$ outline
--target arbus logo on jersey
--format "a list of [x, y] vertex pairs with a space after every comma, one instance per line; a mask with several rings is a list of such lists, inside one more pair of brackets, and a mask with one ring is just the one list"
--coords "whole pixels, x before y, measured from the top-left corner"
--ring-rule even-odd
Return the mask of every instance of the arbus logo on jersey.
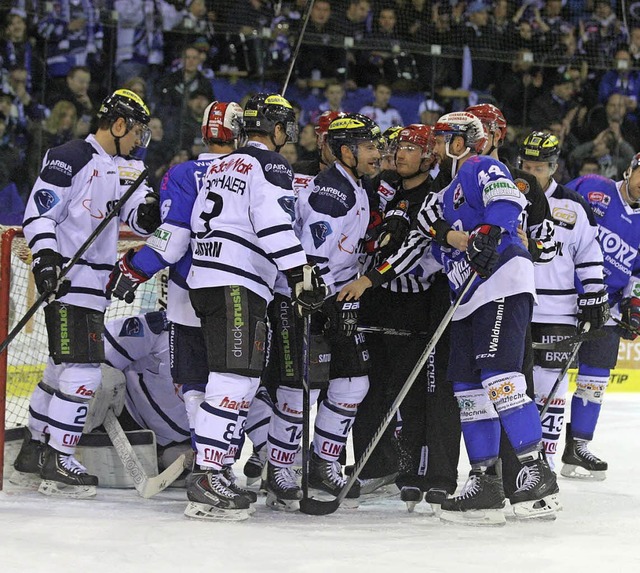
[[284, 164], [274, 164], [270, 163], [265, 165], [265, 172], [272, 172], [278, 174], [284, 174], [290, 177], [293, 177], [293, 171]]
[[125, 320], [121, 329], [119, 336], [124, 337], [144, 337], [144, 327], [141, 320], [137, 317], [132, 317]]
[[60, 160], [50, 160], [45, 162], [43, 166], [43, 170], [45, 169], [49, 169], [61, 172], [65, 175], [71, 177], [72, 175], [72, 166]]
[[278, 198], [278, 202], [281, 207], [290, 217], [292, 222], [295, 220], [295, 197], [288, 197], [286, 196]]
[[318, 248], [326, 241], [327, 237], [333, 233], [333, 231], [329, 223], [325, 221], [318, 221], [310, 225], [311, 234], [315, 247]]
[[347, 202], [347, 195], [339, 190], [333, 187], [327, 186], [316, 186], [313, 192], [321, 196], [328, 196], [338, 201], [347, 209], [349, 209], [349, 206]]
[[40, 215], [52, 209], [55, 205], [59, 203], [60, 199], [53, 190], [43, 189], [39, 189], [34, 195], [34, 201]]

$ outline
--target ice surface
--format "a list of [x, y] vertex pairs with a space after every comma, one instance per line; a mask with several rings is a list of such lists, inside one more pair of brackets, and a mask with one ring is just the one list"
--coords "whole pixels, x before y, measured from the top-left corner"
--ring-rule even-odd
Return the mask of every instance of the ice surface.
[[[442, 524], [429, 514], [423, 501], [411, 515], [399, 499], [386, 499], [361, 505], [357, 510], [340, 509], [332, 516], [320, 517], [272, 512], [259, 500], [256, 513], [247, 521], [238, 523], [194, 522], [183, 517], [185, 490], [169, 490], [150, 500], [141, 500], [133, 490], [100, 490], [96, 499], [87, 501], [50, 499], [33, 492], [18, 491], [8, 483], [6, 492], [0, 492], [0, 573], [74, 573], [83, 571], [99, 573], [232, 572], [402, 573], [406, 572], [531, 573], [640, 572], [640, 446], [640, 394], [610, 394], [606, 399], [592, 451], [610, 463], [606, 481], [589, 483], [559, 478], [564, 509], [555, 522], [509, 522], [502, 528], [479, 528]], [[468, 470], [463, 449], [460, 486]]]

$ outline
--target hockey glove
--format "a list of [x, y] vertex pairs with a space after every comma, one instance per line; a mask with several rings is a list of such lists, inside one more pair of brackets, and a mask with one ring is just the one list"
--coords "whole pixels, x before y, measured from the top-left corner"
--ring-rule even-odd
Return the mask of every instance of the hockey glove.
[[115, 297], [128, 303], [132, 303], [135, 297], [135, 292], [140, 284], [147, 281], [150, 277], [145, 275], [144, 273], [131, 264], [131, 258], [136, 252], [131, 248], [116, 264], [110, 275], [106, 290], [107, 298]]
[[474, 229], [470, 234], [467, 245], [467, 257], [471, 267], [480, 277], [485, 278], [489, 277], [492, 273], [499, 259], [497, 248], [501, 240], [502, 229], [498, 226], [487, 224], [481, 224]]
[[395, 209], [386, 212], [379, 238], [379, 252], [383, 258], [387, 258], [396, 252], [400, 247], [409, 233], [410, 229], [410, 220], [407, 212], [408, 206], [408, 202], [403, 200], [399, 202]]
[[292, 304], [298, 316], [303, 317], [313, 313], [318, 310], [322, 306], [327, 295], [327, 288], [322, 278], [319, 273], [319, 268], [314, 265], [305, 265], [285, 271], [291, 291]]
[[136, 223], [139, 228], [148, 233], [152, 233], [160, 226], [161, 222], [159, 195], [154, 192], [148, 194], [145, 198], [145, 203], [142, 203], [138, 206], [137, 213]]
[[327, 321], [325, 325], [325, 332], [328, 334], [339, 335], [349, 337], [354, 336], [357, 332], [360, 303], [356, 300], [346, 301], [338, 301], [334, 299], [327, 302], [325, 306], [324, 311], [327, 316]]
[[621, 315], [621, 336], [625, 339], [630, 340], [634, 340], [637, 338], [640, 331], [640, 298], [634, 297], [623, 299], [619, 304]]
[[63, 258], [61, 254], [51, 249], [43, 249], [34, 256], [32, 265], [32, 269], [37, 290], [41, 294], [51, 294], [55, 293], [58, 299], [68, 293], [70, 286], [70, 281], [65, 279], [59, 283], [59, 279], [63, 263]]
[[365, 252], [370, 254], [375, 252], [378, 246], [378, 240], [382, 226], [383, 220], [380, 211], [372, 209], [370, 213], [370, 220], [364, 238], [364, 248]]
[[585, 293], [579, 294], [577, 302], [578, 306], [577, 314], [578, 326], [580, 330], [586, 322], [590, 323], [591, 331], [602, 328], [609, 318], [610, 312], [608, 302], [608, 296], [605, 290], [594, 293]]

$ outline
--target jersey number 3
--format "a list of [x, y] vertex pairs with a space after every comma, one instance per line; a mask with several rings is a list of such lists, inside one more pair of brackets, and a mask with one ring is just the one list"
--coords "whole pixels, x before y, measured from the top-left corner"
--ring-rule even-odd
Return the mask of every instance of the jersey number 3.
[[204, 221], [204, 231], [198, 232], [197, 234], [197, 238], [202, 239], [207, 238], [212, 233], [211, 224], [211, 220], [220, 215], [223, 207], [223, 197], [217, 193], [210, 191], [207, 194], [206, 200], [211, 202], [211, 209], [207, 211], [203, 211], [199, 217]]

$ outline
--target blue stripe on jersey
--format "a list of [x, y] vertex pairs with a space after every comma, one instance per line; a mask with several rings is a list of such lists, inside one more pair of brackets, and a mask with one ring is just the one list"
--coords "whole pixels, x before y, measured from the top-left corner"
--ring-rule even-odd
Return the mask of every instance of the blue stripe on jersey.
[[603, 262], [585, 262], [587, 263], [583, 263], [577, 264], [576, 263], [575, 268], [583, 268], [595, 266], [603, 266]]
[[228, 450], [229, 446], [228, 443], [205, 437], [195, 433], [195, 441], [200, 444], [209, 445], [224, 451]]
[[94, 289], [86, 287], [75, 287], [70, 287], [68, 292], [71, 293], [81, 294], [85, 294], [102, 297], [106, 297], [106, 293], [103, 291], [98, 289]]
[[232, 420], [236, 420], [238, 416], [238, 412], [234, 411], [223, 410], [215, 407], [204, 400], [199, 406], [208, 413], [219, 417]]
[[259, 276], [229, 265], [215, 262], [202, 261], [194, 259], [192, 265], [218, 270], [232, 274], [244, 277], [264, 286], [271, 292], [273, 292], [272, 287], [268, 284]]
[[[90, 262], [83, 259], [79, 259], [75, 264], [87, 266], [95, 270], [99, 270], [112, 271], [115, 265], [106, 263], [105, 264], [95, 263]], [[72, 259], [68, 257], [63, 257], [63, 262], [66, 263]]]
[[160, 406], [155, 402], [150, 394], [144, 381], [143, 374], [138, 372], [138, 378], [141, 389], [149, 404], [158, 415], [164, 420], [167, 425], [177, 433], [186, 437], [190, 437], [190, 433], [174, 423], [174, 421], [165, 414]]
[[302, 245], [298, 245], [272, 253], [271, 256], [274, 259], [276, 259], [284, 257], [297, 252], [303, 251]]
[[104, 329], [104, 336], [114, 349], [131, 362], [134, 362], [134, 360], [129, 354], [115, 339], [111, 334], [108, 329]]
[[578, 292], [574, 289], [536, 289], [536, 293], [542, 295], [574, 295]]
[[285, 450], [293, 451], [297, 451], [299, 444], [292, 444], [281, 441], [269, 434], [268, 440], [271, 444]]
[[243, 238], [233, 234], [223, 231], [212, 231], [206, 238], [219, 238], [228, 240], [228, 241], [236, 243], [264, 257], [265, 259], [270, 260], [270, 256], [263, 250], [254, 244], [247, 240]]
[[277, 225], [279, 226], [270, 227], [257, 232], [257, 237], [261, 238], [281, 232], [291, 231], [292, 229], [291, 225]]
[[25, 227], [31, 223], [41, 218], [39, 217], [41, 216], [36, 216], [23, 221], [23, 227]]
[[347, 436], [338, 435], [325, 431], [321, 429], [316, 426], [315, 431], [316, 434], [324, 438], [341, 443], [347, 442]]
[[[34, 235], [34, 237], [28, 243], [29, 248], [32, 249], [36, 242], [46, 239], [51, 239], [56, 240], [56, 236], [55, 233], [41, 233]], [[25, 221], [25, 227], [27, 223]], [[34, 220], [35, 219], [31, 219], [30, 221]]]

